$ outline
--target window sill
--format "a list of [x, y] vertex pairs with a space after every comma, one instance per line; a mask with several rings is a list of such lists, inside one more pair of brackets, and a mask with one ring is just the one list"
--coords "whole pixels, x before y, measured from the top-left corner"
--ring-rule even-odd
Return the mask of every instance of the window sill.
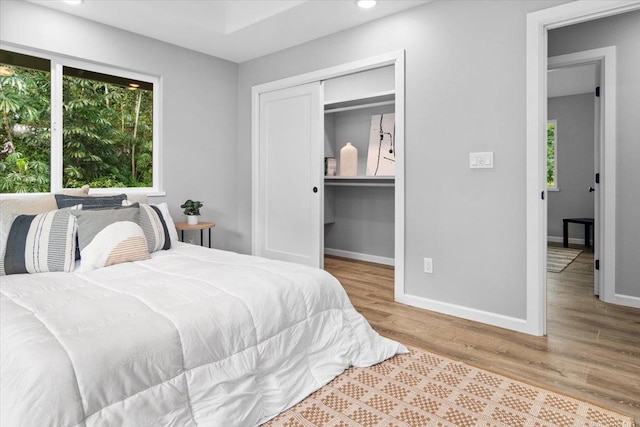
[[157, 190], [141, 188], [93, 188], [89, 190], [89, 195], [104, 194], [120, 194], [124, 193], [129, 194], [143, 194], [149, 197], [161, 197], [166, 196], [166, 192]]
[[[91, 189], [89, 192], [90, 195], [104, 194], [120, 194], [124, 193], [129, 194], [143, 194], [149, 197], [162, 197], [166, 196], [166, 192], [164, 191], [147, 190], [133, 189], [110, 189]], [[56, 192], [51, 192], [45, 193], [39, 192], [41, 193], [0, 193], [0, 200], [26, 198], [37, 196], [41, 196], [49, 194], [56, 194]]]

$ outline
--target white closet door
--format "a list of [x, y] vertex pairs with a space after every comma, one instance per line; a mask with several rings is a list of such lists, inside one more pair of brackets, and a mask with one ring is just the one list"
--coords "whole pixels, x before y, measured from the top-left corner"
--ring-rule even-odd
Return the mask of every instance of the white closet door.
[[319, 82], [261, 94], [259, 106], [259, 166], [258, 229], [256, 255], [318, 267], [322, 266], [321, 252], [322, 238], [322, 226], [321, 209], [323, 165], [322, 152], [322, 108]]

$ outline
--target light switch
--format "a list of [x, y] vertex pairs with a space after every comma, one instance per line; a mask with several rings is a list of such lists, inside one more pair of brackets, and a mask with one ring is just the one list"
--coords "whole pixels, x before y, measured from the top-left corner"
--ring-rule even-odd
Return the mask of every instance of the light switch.
[[493, 152], [477, 152], [475, 153], [470, 153], [470, 168], [494, 168], [493, 156]]

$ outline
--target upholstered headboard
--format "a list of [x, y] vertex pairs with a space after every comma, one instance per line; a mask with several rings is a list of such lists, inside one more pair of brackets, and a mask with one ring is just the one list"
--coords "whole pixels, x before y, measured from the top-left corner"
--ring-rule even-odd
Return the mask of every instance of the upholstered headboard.
[[[36, 194], [36, 195], [11, 198], [0, 200], [0, 221], [5, 224], [13, 214], [23, 214], [34, 215], [55, 210], [57, 209], [57, 205], [54, 192], [45, 194]], [[79, 189], [70, 189], [61, 191], [60, 194], [76, 196], [89, 196], [89, 185], [86, 185]], [[131, 194], [127, 193], [127, 200], [133, 202], [148, 203], [148, 199], [146, 195], [137, 193]], [[102, 194], [93, 194], [90, 196], [98, 196]]]

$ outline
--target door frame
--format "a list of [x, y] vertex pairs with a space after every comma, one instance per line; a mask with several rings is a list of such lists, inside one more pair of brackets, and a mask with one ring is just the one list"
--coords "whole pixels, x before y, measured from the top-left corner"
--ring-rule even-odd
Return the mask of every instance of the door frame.
[[[395, 87], [395, 152], [396, 150], [394, 205], [395, 213], [394, 236], [394, 271], [395, 295], [404, 294], [404, 286], [405, 220], [405, 175], [404, 171], [405, 147], [404, 143], [405, 125], [405, 50], [399, 50], [295, 76], [258, 85], [252, 87], [252, 210], [251, 251], [255, 256], [259, 242], [259, 172], [259, 102], [260, 94], [285, 88], [324, 80], [391, 65], [394, 65]], [[324, 186], [320, 186], [321, 207], [324, 207]], [[321, 226], [324, 222], [324, 210], [321, 208]], [[323, 241], [321, 251], [325, 251]], [[318, 159], [319, 163], [324, 159]]]
[[[526, 67], [527, 71], [526, 172], [526, 209], [527, 213], [526, 228], [526, 260], [527, 272], [526, 283], [527, 305], [526, 328], [528, 333], [535, 335], [546, 335], [546, 270], [547, 216], [545, 166], [544, 141], [546, 136], [547, 106], [547, 74], [548, 68], [547, 47], [549, 30], [640, 9], [640, 0], [629, 0], [585, 1], [581, 0], [527, 14], [527, 40]], [[615, 102], [608, 104], [605, 113], [614, 119], [604, 122], [614, 124], [604, 130], [604, 138], [601, 142], [605, 151], [604, 166], [610, 171], [615, 171], [615, 145], [604, 141], [608, 138], [615, 143]], [[602, 182], [603, 194], [606, 199], [605, 206], [611, 205], [615, 206], [615, 173], [610, 173]], [[605, 218], [605, 232], [610, 236], [607, 247], [615, 246], [615, 218]], [[615, 283], [609, 275], [615, 274], [615, 263], [609, 265], [606, 280], [610, 280], [610, 287]], [[609, 82], [605, 80], [606, 93], [615, 94], [615, 87], [610, 87]]]

